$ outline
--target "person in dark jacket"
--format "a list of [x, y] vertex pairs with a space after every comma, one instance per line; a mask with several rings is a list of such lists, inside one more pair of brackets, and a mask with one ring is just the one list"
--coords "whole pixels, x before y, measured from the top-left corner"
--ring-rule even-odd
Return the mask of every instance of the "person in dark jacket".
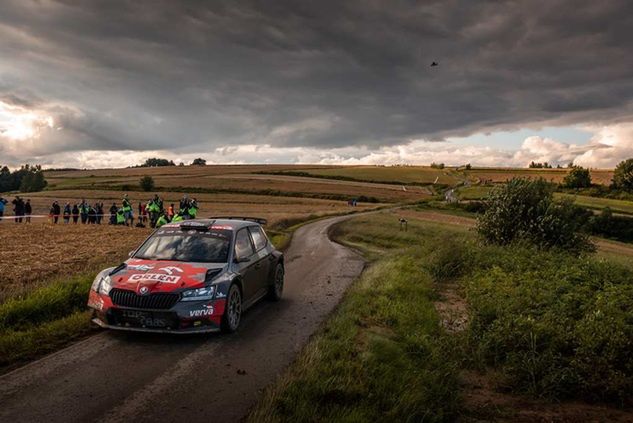
[[52, 222], [55, 224], [59, 223], [58, 222], [59, 217], [61, 213], [61, 208], [58, 203], [57, 201], [54, 201], [51, 207], [51, 212]]
[[72, 211], [69, 203], [66, 203], [64, 208], [63, 210], [63, 214], [64, 224], [68, 224], [70, 220], [70, 217], [72, 213]]
[[100, 203], [96, 203], [96, 223], [100, 225], [104, 214], [103, 204], [102, 202]]
[[79, 213], [81, 218], [81, 222], [82, 224], [86, 224], [88, 220], [89, 209], [89, 205], [86, 201], [82, 199], [82, 201], [79, 206]]
[[109, 210], [110, 214], [110, 217], [109, 224], [114, 225], [118, 224], [117, 223], [117, 214], [118, 208], [116, 204], [117, 203], [113, 203]]
[[88, 206], [88, 223], [91, 224], [96, 224], [97, 214], [97, 212], [95, 206]]
[[25, 205], [23, 200], [18, 196], [16, 196], [12, 203], [14, 206], [13, 210], [14, 212], [15, 218], [15, 222], [18, 223], [22, 223], [23, 217], [25, 213], [25, 208], [24, 210]]
[[72, 210], [72, 215], [73, 223], [76, 224], [77, 224], [79, 217], [79, 209], [77, 205], [78, 204], [74, 204]]
[[32, 207], [30, 201], [30, 199], [27, 199], [25, 204], [24, 205], [25, 222], [27, 223], [31, 223]]

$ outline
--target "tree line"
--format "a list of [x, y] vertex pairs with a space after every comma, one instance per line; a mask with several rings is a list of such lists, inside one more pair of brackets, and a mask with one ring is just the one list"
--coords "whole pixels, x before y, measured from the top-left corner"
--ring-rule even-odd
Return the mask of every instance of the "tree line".
[[20, 167], [21, 168], [12, 172], [7, 166], [3, 166], [0, 170], [0, 192], [18, 191], [23, 192], [34, 192], [43, 190], [47, 186], [47, 182], [44, 176], [42, 169], [40, 165], [31, 165], [27, 164]]

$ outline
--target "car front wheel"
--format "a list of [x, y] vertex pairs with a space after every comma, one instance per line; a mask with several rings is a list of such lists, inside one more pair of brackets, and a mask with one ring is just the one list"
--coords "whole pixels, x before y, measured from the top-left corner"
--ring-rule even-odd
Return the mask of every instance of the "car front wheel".
[[279, 301], [282, 295], [284, 283], [284, 268], [282, 264], [278, 263], [276, 267], [275, 272], [273, 278], [273, 283], [269, 287], [268, 298], [273, 301]]
[[239, 287], [234, 283], [229, 289], [225, 311], [222, 320], [221, 328], [224, 333], [234, 333], [238, 328], [241, 320], [242, 310], [242, 296]]

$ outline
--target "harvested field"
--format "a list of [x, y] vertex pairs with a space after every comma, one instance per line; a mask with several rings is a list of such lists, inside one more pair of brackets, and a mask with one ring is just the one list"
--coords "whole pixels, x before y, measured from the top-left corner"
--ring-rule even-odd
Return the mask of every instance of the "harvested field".
[[[567, 169], [529, 169], [525, 168], [521, 169], [513, 168], [483, 168], [479, 169], [473, 169], [465, 172], [471, 179], [495, 182], [504, 182], [515, 177], [532, 178], [543, 178], [548, 181], [559, 183], [561, 182], [569, 170]], [[609, 169], [590, 169], [592, 182], [596, 184], [609, 185], [613, 176], [613, 170]]]
[[128, 252], [135, 248], [152, 231], [145, 229], [99, 225], [53, 225], [40, 222], [29, 224], [16, 224], [5, 222], [0, 224], [0, 262], [3, 266], [0, 270], [0, 302], [8, 297], [24, 292], [41, 283], [46, 282], [53, 278], [60, 278], [91, 270], [105, 263], [116, 265], [127, 257]]

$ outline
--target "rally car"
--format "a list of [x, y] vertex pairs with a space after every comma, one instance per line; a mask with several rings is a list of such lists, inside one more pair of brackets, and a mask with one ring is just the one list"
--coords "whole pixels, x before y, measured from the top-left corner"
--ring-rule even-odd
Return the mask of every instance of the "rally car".
[[263, 297], [276, 301], [281, 298], [284, 282], [284, 257], [269, 241], [262, 227], [263, 219], [225, 217], [193, 220], [167, 224], [158, 229], [137, 249], [130, 253], [130, 258], [119, 266], [101, 271], [94, 280], [89, 294], [88, 305], [93, 311], [92, 321], [101, 327], [114, 329], [151, 332], [188, 333], [221, 331], [230, 333], [238, 329], [244, 311]]

